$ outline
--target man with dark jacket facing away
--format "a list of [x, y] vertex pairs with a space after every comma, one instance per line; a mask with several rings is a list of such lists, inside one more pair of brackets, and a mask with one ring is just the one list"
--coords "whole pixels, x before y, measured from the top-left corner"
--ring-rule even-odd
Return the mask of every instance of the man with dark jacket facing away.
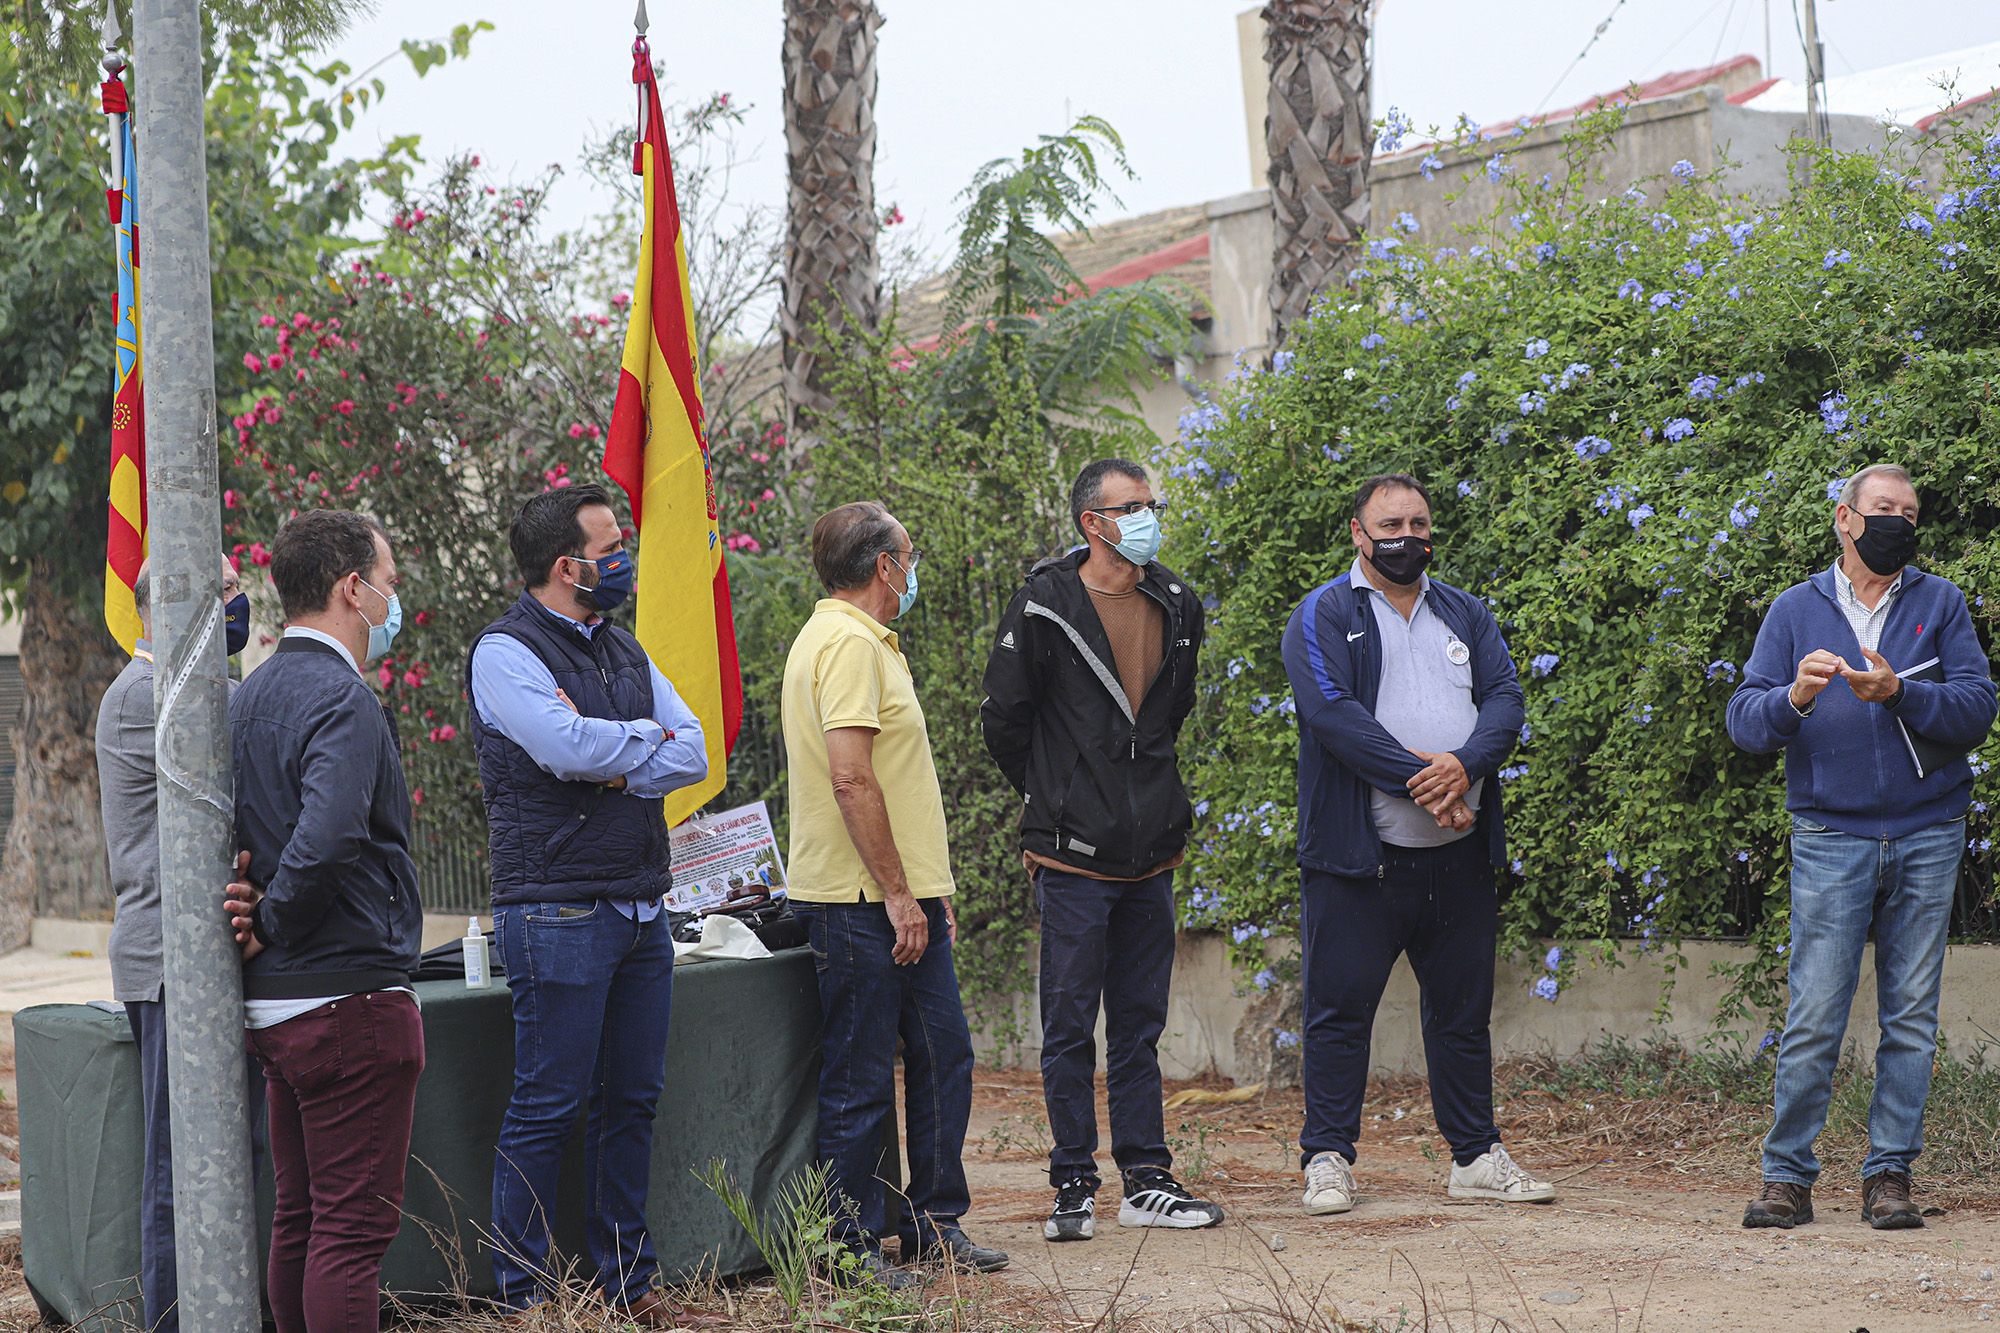
[[1767, 614], [1726, 716], [1732, 740], [1751, 753], [1784, 752], [1791, 834], [1789, 1009], [1774, 1072], [1774, 1124], [1764, 1144], [1760, 1195], [1747, 1206], [1744, 1226], [1788, 1228], [1813, 1221], [1811, 1191], [1821, 1168], [1812, 1146], [1823, 1126], [1866, 940], [1874, 934], [1880, 1034], [1869, 1123], [1870, 1152], [1862, 1165], [1862, 1218], [1878, 1230], [1925, 1226], [1910, 1189], [1935, 1056], [1942, 970], [1974, 778], [1966, 754], [1987, 738], [1996, 714], [1995, 685], [1963, 595], [1953, 583], [1908, 565], [1918, 550], [1918, 497], [1907, 470], [1877, 464], [1857, 472], [1840, 490], [1834, 517], [1842, 554], [1830, 568], [1778, 595]]
[[589, 484], [547, 491], [524, 503], [508, 536], [526, 591], [474, 641], [468, 664], [469, 708], [489, 826], [495, 930], [515, 1008], [514, 1090], [497, 1144], [493, 1190], [494, 1267], [502, 1304], [525, 1311], [561, 1280], [548, 1264], [559, 1162], [585, 1100], [590, 1102], [585, 1157], [587, 1239], [597, 1289], [618, 1314], [646, 1328], [713, 1321], [678, 1308], [656, 1286], [660, 1271], [646, 1221], [654, 1120], [663, 1090], [674, 954], [661, 900], [670, 883], [668, 832], [660, 797], [707, 776], [703, 727], [633, 635], [603, 618], [632, 592], [634, 569], [606, 491]]
[[1052, 1138], [1050, 1180], [1058, 1195], [1043, 1231], [1050, 1242], [1091, 1239], [1097, 1190], [1094, 1031], [1101, 1004], [1106, 1023], [1107, 1083], [1114, 1160], [1122, 1175], [1121, 1226], [1203, 1228], [1223, 1220], [1219, 1206], [1194, 1198], [1173, 1176], [1165, 1138], [1157, 1045], [1165, 1025], [1176, 937], [1172, 873], [1182, 860], [1193, 813], [1177, 769], [1176, 738], [1194, 703], [1196, 661], [1203, 634], [1203, 610], [1197, 595], [1157, 559], [1161, 511], [1144, 468], [1127, 460], [1107, 458], [1084, 467], [1071, 490], [1072, 515], [1087, 549], [1038, 564], [1004, 613], [986, 670], [981, 715], [988, 750], [1024, 800], [1019, 830], [1041, 911], [1039, 994], [1043, 1029], [1042, 1076]]
[[1427, 491], [1413, 476], [1392, 474], [1369, 478], [1359, 488], [1349, 529], [1358, 556], [1349, 571], [1310, 592], [1288, 621], [1281, 644], [1299, 721], [1298, 859], [1301, 867], [1305, 1117], [1301, 1153], [1308, 1215], [1344, 1213], [1355, 1203], [1354, 1164], [1375, 1012], [1397, 957], [1407, 953], [1420, 989], [1427, 1065], [1435, 1117], [1453, 1155], [1449, 1196], [1515, 1202], [1548, 1202], [1556, 1191], [1515, 1164], [1502, 1144], [1493, 1118], [1490, 1028], [1497, 931], [1495, 869], [1506, 861], [1497, 774], [1524, 724], [1523, 693], [1496, 620], [1479, 598], [1424, 575], [1434, 549]]
[[276, 1202], [267, 1278], [269, 1300], [280, 1333], [378, 1329], [381, 1258], [399, 1229], [415, 1090], [424, 1062], [423, 1028], [409, 980], [419, 960], [421, 909], [409, 843], [411, 804], [393, 723], [360, 667], [387, 652], [401, 621], [395, 562], [381, 525], [357, 514], [317, 509], [291, 517], [274, 541], [270, 570], [288, 625], [275, 653], [233, 693], [230, 708], [239, 866], [226, 901], [244, 956], [245, 1024], [265, 1072]]

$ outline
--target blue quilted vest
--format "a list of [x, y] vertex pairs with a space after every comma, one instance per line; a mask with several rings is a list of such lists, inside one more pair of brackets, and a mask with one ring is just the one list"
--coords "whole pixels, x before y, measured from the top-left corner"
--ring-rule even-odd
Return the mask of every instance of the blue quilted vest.
[[[669, 843], [661, 802], [610, 790], [596, 783], [559, 780], [540, 767], [520, 745], [481, 724], [467, 656], [466, 689], [489, 828], [493, 904], [657, 899], [670, 886]], [[475, 639], [473, 649], [489, 634], [505, 634], [526, 645], [539, 658], [582, 716], [627, 721], [652, 717], [654, 707], [650, 661], [631, 633], [605, 622], [589, 637], [523, 593], [518, 602]]]

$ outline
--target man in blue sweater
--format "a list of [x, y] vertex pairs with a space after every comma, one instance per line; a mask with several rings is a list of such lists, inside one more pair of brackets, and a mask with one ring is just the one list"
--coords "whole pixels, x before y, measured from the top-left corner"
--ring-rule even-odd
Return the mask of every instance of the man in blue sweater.
[[1517, 1202], [1548, 1202], [1556, 1192], [1515, 1163], [1501, 1144], [1493, 1116], [1490, 1029], [1497, 935], [1496, 867], [1506, 862], [1497, 775], [1524, 724], [1523, 692], [1496, 621], [1479, 598], [1425, 576], [1433, 550], [1429, 500], [1421, 483], [1405, 473], [1369, 478], [1359, 489], [1350, 528], [1358, 555], [1350, 571], [1310, 592], [1288, 621], [1281, 648], [1300, 722], [1298, 857], [1301, 868], [1306, 1118], [1300, 1147], [1308, 1215], [1344, 1213], [1354, 1206], [1354, 1163], [1375, 1013], [1397, 957], [1407, 954], [1421, 990], [1425, 1046], [1434, 1112], [1455, 1159], [1447, 1191], [1452, 1197]]
[[1932, 1073], [1943, 962], [1973, 780], [1966, 754], [1985, 739], [1997, 714], [1994, 682], [1959, 588], [1908, 565], [1918, 549], [1919, 501], [1907, 470], [1887, 464], [1867, 467], [1845, 482], [1834, 513], [1842, 554], [1833, 567], [1780, 594], [1769, 610], [1726, 717], [1732, 740], [1754, 754], [1784, 751], [1792, 835], [1790, 1005], [1775, 1072], [1774, 1126], [1764, 1145], [1762, 1191], [1746, 1210], [1744, 1226], [1790, 1228], [1813, 1220], [1811, 1191], [1821, 1168], [1812, 1146], [1823, 1124], [1866, 940], [1874, 929], [1880, 1032], [1869, 1126], [1871, 1150], [1862, 1167], [1864, 1220], [1877, 1229], [1922, 1227], [1924, 1218], [1911, 1196], [1911, 1168], [1922, 1147], [1922, 1119]]

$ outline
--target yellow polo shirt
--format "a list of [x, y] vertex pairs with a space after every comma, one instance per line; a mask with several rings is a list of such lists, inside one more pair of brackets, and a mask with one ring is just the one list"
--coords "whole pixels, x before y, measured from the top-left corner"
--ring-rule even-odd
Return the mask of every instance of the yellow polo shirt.
[[873, 767], [884, 796], [893, 836], [913, 897], [930, 898], [953, 893], [945, 817], [925, 719], [896, 634], [847, 601], [822, 598], [789, 651], [782, 689], [783, 730], [787, 754], [790, 830], [787, 866], [789, 896], [804, 903], [881, 902], [884, 896], [851, 840], [833, 792], [825, 734], [837, 728], [864, 727], [874, 731]]

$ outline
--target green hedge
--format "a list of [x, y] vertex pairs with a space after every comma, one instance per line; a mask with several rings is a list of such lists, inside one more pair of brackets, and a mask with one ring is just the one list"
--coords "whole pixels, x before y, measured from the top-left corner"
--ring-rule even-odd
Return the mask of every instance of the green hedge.
[[[1304, 593], [1353, 560], [1347, 524], [1355, 484], [1367, 474], [1404, 469], [1430, 481], [1439, 535], [1435, 574], [1485, 596], [1500, 619], [1525, 682], [1528, 726], [1503, 782], [1513, 848], [1502, 947], [1521, 948], [1542, 934], [1607, 954], [1618, 936], [1669, 949], [1681, 938], [1746, 935], [1765, 947], [1738, 978], [1737, 1004], [1771, 1006], [1786, 936], [1787, 853], [1779, 760], [1740, 753], [1726, 735], [1723, 712], [1766, 606], [1778, 592], [1832, 562], [1832, 488], [1866, 462], [1897, 460], [1915, 473], [1924, 505], [1921, 563], [1964, 588], [1983, 637], [2000, 613], [2000, 410], [2000, 139], [1966, 134], [1895, 156], [1795, 153], [1788, 197], [1762, 202], [1723, 195], [1725, 179], [1687, 165], [1608, 198], [1592, 163], [1618, 122], [1614, 111], [1577, 126], [1563, 176], [1528, 179], [1511, 168], [1505, 142], [1459, 143], [1456, 159], [1510, 188], [1479, 236], [1428, 249], [1409, 216], [1384, 221], [1349, 295], [1323, 304], [1266, 373], [1245, 373], [1183, 420], [1183, 441], [1167, 455], [1176, 519], [1168, 555], [1210, 599], [1209, 687], [1188, 777], [1207, 817], [1184, 894], [1187, 920], [1228, 929], [1258, 986], [1271, 985], [1267, 940], [1296, 932], [1295, 723], [1278, 645], [1285, 620]], [[1968, 874], [1991, 885], [1993, 779], [1981, 769]], [[1575, 965], [1567, 950], [1543, 993]]]

